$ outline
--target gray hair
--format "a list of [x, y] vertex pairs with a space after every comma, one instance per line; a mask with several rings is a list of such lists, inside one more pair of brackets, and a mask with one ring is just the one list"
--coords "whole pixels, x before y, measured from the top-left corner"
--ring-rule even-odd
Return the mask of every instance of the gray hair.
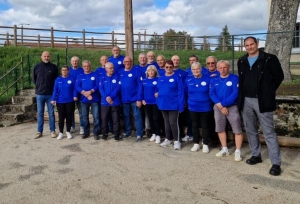
[[82, 66], [83, 64], [87, 64], [91, 65], [91, 62], [88, 60], [83, 60], [82, 62]]
[[155, 58], [158, 59], [156, 58], [161, 57], [165, 60], [165, 59], [164, 55], [160, 54]]
[[139, 56], [139, 58], [142, 54], [143, 55], [146, 57], [148, 56], [144, 53], [140, 53]]
[[156, 67], [153, 65], [149, 65], [147, 68], [146, 73], [146, 77], [148, 77], [148, 71], [150, 70], [154, 70], [156, 72], [155, 76], [158, 77], [159, 77], [159, 74]]
[[230, 67], [230, 63], [226, 60], [221, 60], [217, 62], [217, 66], [218, 68], [219, 64], [224, 63], [229, 67]]
[[75, 56], [73, 56], [70, 61], [73, 61], [71, 60], [75, 59], [79, 61], [79, 57]]
[[115, 45], [115, 46], [112, 47], [112, 51], [114, 48], [118, 48], [119, 51], [121, 51], [120, 47]]
[[113, 69], [114, 68], [114, 64], [110, 62], [106, 62], [108, 63], [105, 63], [105, 69], [108, 65], [112, 65]]
[[217, 58], [214, 56], [208, 56], [206, 59], [207, 62], [207, 59], [212, 58], [216, 61], [214, 62], [217, 62]]
[[195, 62], [191, 65], [191, 69], [193, 67], [198, 67], [202, 69], [202, 66], [200, 62]]

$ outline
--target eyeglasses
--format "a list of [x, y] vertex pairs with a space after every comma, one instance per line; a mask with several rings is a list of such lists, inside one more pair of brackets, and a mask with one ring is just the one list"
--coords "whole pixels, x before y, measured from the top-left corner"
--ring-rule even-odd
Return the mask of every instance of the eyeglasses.
[[132, 61], [124, 61], [124, 63], [130, 63]]
[[165, 68], [173, 68], [173, 66], [165, 66]]
[[214, 65], [216, 63], [214, 62], [208, 62], [205, 64], [209, 65], [210, 64]]

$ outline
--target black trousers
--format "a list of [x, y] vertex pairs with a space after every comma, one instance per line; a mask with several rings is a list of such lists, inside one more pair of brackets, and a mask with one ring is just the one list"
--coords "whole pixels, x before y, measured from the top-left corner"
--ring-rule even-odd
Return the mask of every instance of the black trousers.
[[75, 108], [75, 102], [71, 102], [69, 103], [58, 103], [56, 104], [58, 112], [59, 120], [58, 122], [59, 126], [59, 132], [62, 133], [63, 133], [64, 125], [64, 121], [66, 118], [66, 122], [67, 132], [71, 132], [70, 131], [72, 124], [73, 116]]
[[162, 121], [161, 112], [156, 104], [147, 104], [145, 107], [146, 112], [148, 116], [149, 121], [152, 132], [153, 133], [160, 136], [161, 134], [161, 127]]
[[190, 111], [190, 115], [192, 120], [192, 127], [193, 139], [194, 143], [199, 144], [200, 142], [200, 131], [199, 129], [201, 126], [202, 130], [202, 136], [203, 144], [208, 145], [209, 135], [209, 123], [210, 112], [196, 112]]
[[115, 136], [115, 137], [120, 135], [120, 106], [101, 106], [101, 111], [102, 129], [102, 133], [105, 134], [108, 132], [108, 123], [110, 119], [112, 119], [113, 127], [113, 132]]
[[163, 110], [162, 112], [164, 120], [165, 130], [165, 134], [167, 139], [170, 140], [175, 139], [173, 140], [181, 142], [181, 139], [179, 135], [179, 127], [178, 122], [179, 112], [174, 110], [169, 110], [165, 111]]

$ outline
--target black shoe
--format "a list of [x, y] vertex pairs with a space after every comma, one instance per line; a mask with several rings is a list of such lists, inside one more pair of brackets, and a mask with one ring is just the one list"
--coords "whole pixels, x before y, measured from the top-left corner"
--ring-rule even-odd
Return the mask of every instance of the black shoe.
[[116, 135], [114, 138], [114, 142], [115, 140], [116, 142], [121, 140], [123, 139], [118, 136], [120, 135]]
[[274, 175], [272, 176], [277, 176], [281, 174], [281, 170], [280, 165], [277, 165], [273, 164], [269, 172], [269, 174]]
[[99, 136], [97, 135], [95, 135], [94, 138], [95, 140], [99, 140]]
[[108, 134], [103, 134], [102, 138], [103, 140], [107, 140], [108, 136]]
[[128, 138], [132, 136], [131, 135], [123, 134], [123, 137], [121, 138], [126, 139]]
[[254, 165], [258, 163], [261, 163], [262, 161], [261, 157], [257, 157], [253, 156], [251, 158], [246, 160], [246, 163], [250, 165]]
[[82, 135], [82, 139], [85, 139], [90, 136], [90, 133], [85, 133], [87, 134]]
[[152, 133], [151, 129], [146, 129], [145, 133], [148, 138], [151, 138], [152, 134]]

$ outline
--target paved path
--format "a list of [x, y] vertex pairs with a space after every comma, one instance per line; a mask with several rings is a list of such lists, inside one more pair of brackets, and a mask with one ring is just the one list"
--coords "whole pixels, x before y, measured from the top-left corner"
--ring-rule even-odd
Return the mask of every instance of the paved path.
[[[0, 128], [0, 203], [14, 204], [73, 203], [144, 203], [173, 203], [217, 203], [289, 203], [293, 204], [300, 203], [300, 153], [299, 149], [282, 148], [283, 163], [282, 167], [283, 171], [281, 176], [275, 177], [269, 175], [268, 171], [271, 165], [266, 148], [262, 148], [263, 163], [251, 167], [244, 162], [235, 162], [232, 155], [225, 158], [215, 158], [218, 149], [213, 149], [207, 154], [200, 152], [195, 153], [190, 151], [193, 143], [186, 143], [181, 151], [174, 151], [172, 147], [162, 148], [147, 140], [137, 143], [132, 138], [119, 142], [114, 142], [111, 136], [108, 141], [95, 141], [92, 137], [82, 140], [78, 134], [74, 133], [74, 138], [70, 140], [65, 138], [61, 141], [50, 138], [48, 125], [45, 125], [44, 137], [37, 139], [33, 139], [36, 129], [36, 122], [9, 127]], [[250, 158], [250, 152], [247, 144], [244, 144], [242, 152], [245, 157]], [[231, 144], [231, 152], [234, 150]]]

